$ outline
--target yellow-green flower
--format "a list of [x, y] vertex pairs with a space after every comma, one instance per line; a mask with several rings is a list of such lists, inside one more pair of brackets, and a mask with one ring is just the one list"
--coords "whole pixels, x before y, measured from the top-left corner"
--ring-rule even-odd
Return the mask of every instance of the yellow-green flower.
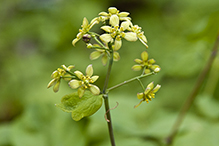
[[92, 20], [92, 21], [89, 25], [89, 23], [86, 17], [84, 17], [82, 25], [81, 24], [82, 29], [79, 29], [79, 32], [76, 37], [72, 42], [72, 43], [75, 47], [76, 42], [80, 40], [85, 34], [87, 34], [94, 25], [99, 23], [100, 22], [96, 20]]
[[84, 74], [79, 71], [76, 71], [74, 72], [76, 76], [77, 76], [79, 80], [74, 79], [69, 82], [69, 86], [73, 89], [77, 89], [78, 87], [78, 94], [80, 98], [84, 95], [85, 90], [88, 89], [95, 95], [99, 95], [100, 94], [100, 90], [97, 86], [92, 84], [93, 83], [100, 77], [98, 76], [92, 76], [93, 74], [93, 69], [92, 65], [88, 65], [86, 69], [86, 75], [82, 75]]
[[[126, 21], [131, 27], [128, 26], [125, 30], [127, 30], [126, 29], [130, 31], [126, 36], [127, 37], [125, 37], [128, 41], [129, 37], [132, 41], [134, 39], [132, 38], [137, 36], [137, 37], [146, 47], [147, 48], [148, 48], [146, 36], [145, 36], [143, 31], [141, 30], [142, 28], [137, 25], [132, 26], [134, 25], [131, 22], [131, 18], [127, 16], [130, 14], [127, 12], [118, 12], [120, 11], [116, 9], [118, 8], [112, 7], [111, 6], [108, 10], [109, 13], [105, 12], [100, 12], [99, 15], [100, 16], [98, 20], [100, 21], [100, 20], [104, 21], [109, 20], [109, 24], [114, 27], [119, 25], [120, 21]], [[108, 40], [109, 43], [110, 38], [109, 36], [105, 35], [105, 40]], [[132, 34], [133, 33], [136, 33], [134, 34], [136, 35]], [[109, 32], [108, 30], [107, 32]]]
[[109, 7], [108, 10], [109, 13], [105, 12], [100, 12], [99, 15], [100, 16], [99, 19], [103, 21], [108, 20], [109, 20], [109, 24], [113, 26], [114, 26], [118, 25], [120, 20], [124, 21], [122, 20], [130, 21], [131, 19], [130, 17], [126, 17], [130, 14], [127, 12], [118, 12], [120, 11], [116, 9], [118, 8], [113, 7]]
[[151, 72], [151, 70], [157, 73], [158, 72], [162, 69], [157, 65], [154, 65], [155, 61], [154, 59], [149, 59], [148, 61], [148, 53], [145, 51], [144, 50], [141, 54], [141, 59], [135, 59], [134, 61], [139, 64], [133, 66], [132, 69], [132, 70], [137, 71], [144, 69], [144, 74], [146, 74]]
[[137, 93], [137, 98], [142, 100], [138, 103], [140, 104], [135, 105], [134, 108], [136, 108], [144, 101], [148, 102], [147, 103], [153, 99], [151, 98], [155, 98], [155, 94], [161, 87], [162, 86], [157, 84], [155, 88], [154, 86], [154, 82], [151, 82], [147, 87], [143, 93]]
[[96, 49], [96, 51], [93, 51], [90, 55], [90, 59], [93, 60], [98, 59], [101, 55], [102, 57], [101, 61], [102, 59], [102, 63], [105, 67], [106, 63], [107, 65], [108, 55], [106, 50], [99, 49]]
[[106, 44], [110, 42], [114, 42], [115, 48], [115, 50], [119, 50], [122, 45], [122, 43], [121, 38], [125, 38], [128, 41], [135, 41], [137, 40], [137, 36], [136, 33], [132, 32], [126, 32], [126, 31], [129, 27], [131, 22], [127, 21], [125, 21], [121, 23], [120, 28], [119, 26], [119, 22], [117, 22], [116, 21], [115, 26], [102, 26], [101, 29], [102, 29], [106, 32], [108, 32], [103, 34], [100, 37], [101, 40]]
[[142, 28], [137, 25], [133, 25], [135, 26], [131, 26], [131, 28], [129, 28], [129, 30], [135, 33], [136, 33], [136, 34], [138, 38], [146, 47], [147, 48], [148, 48], [146, 36], [145, 36], [143, 31], [141, 31]]
[[[101, 55], [102, 57], [102, 64], [105, 66], [107, 63], [109, 57], [109, 53], [108, 50], [99, 49], [95, 49], [95, 51], [93, 51], [90, 55], [90, 59], [93, 60], [98, 59]], [[113, 61], [119, 61], [120, 57], [119, 52], [118, 54], [117, 50], [113, 49], [116, 47], [114, 45], [112, 46], [113, 50]], [[89, 47], [92, 48], [93, 46], [100, 47], [98, 44], [95, 44]]]
[[[60, 84], [61, 78], [64, 78], [65, 80], [69, 80], [72, 78], [68, 78], [70, 75], [65, 73], [67, 72], [65, 71], [69, 71], [73, 68], [75, 67], [72, 65], [71, 65], [67, 67], [64, 65], [62, 65], [62, 68], [64, 69], [59, 68], [55, 71], [52, 73], [51, 77], [52, 79], [47, 86], [47, 88], [49, 88], [53, 86], [54, 84], [53, 90], [54, 92], [58, 92]], [[66, 76], [67, 78], [65, 78]]]

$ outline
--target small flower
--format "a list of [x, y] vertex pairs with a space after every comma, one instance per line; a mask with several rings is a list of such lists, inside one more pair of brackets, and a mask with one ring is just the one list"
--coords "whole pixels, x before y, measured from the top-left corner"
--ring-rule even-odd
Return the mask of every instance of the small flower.
[[137, 98], [139, 99], [143, 99], [138, 103], [140, 104], [135, 105], [134, 108], [136, 108], [144, 101], [148, 102], [147, 103], [153, 99], [151, 98], [155, 98], [155, 94], [161, 87], [161, 85], [157, 84], [155, 88], [154, 86], [154, 82], [151, 82], [147, 87], [143, 93], [137, 93]]
[[[101, 55], [102, 57], [102, 64], [105, 66], [107, 63], [109, 56], [108, 58], [109, 54], [110, 54], [108, 50], [98, 49], [97, 49], [90, 54], [90, 59], [93, 60], [98, 59]], [[113, 50], [113, 61], [119, 61], [120, 57], [119, 53], [118, 53], [116, 49], [115, 51], [115, 45], [112, 46]], [[92, 45], [92, 47], [101, 47], [97, 44], [93, 44], [95, 45]]]
[[106, 44], [110, 42], [114, 42], [115, 48], [115, 50], [119, 50], [122, 45], [122, 41], [121, 38], [124, 38], [128, 41], [135, 41], [137, 40], [137, 36], [136, 33], [132, 32], [127, 32], [128, 27], [131, 25], [129, 21], [125, 21], [121, 23], [120, 27], [119, 28], [119, 23], [114, 26], [102, 26], [101, 29], [102, 29], [107, 33], [102, 34], [100, 37], [101, 40]]
[[142, 28], [137, 25], [135, 25], [131, 27], [131, 30], [129, 27], [129, 30], [135, 33], [136, 33], [136, 34], [138, 38], [146, 47], [147, 49], [148, 47], [147, 43], [146, 45], [147, 41], [146, 36], [145, 36], [143, 31], [141, 31]]
[[82, 75], [84, 74], [79, 71], [76, 71], [74, 72], [77, 77], [79, 80], [74, 79], [69, 82], [69, 86], [73, 89], [77, 89], [78, 87], [78, 94], [80, 98], [84, 95], [85, 90], [88, 89], [95, 95], [99, 95], [100, 94], [100, 90], [97, 86], [92, 84], [93, 83], [100, 77], [98, 76], [92, 76], [93, 74], [93, 70], [92, 65], [88, 65], [86, 69], [86, 76]]
[[70, 75], [65, 73], [67, 72], [65, 71], [69, 71], [73, 68], [75, 67], [72, 65], [71, 65], [67, 67], [64, 65], [62, 65], [62, 68], [64, 69], [59, 68], [55, 71], [52, 73], [51, 77], [52, 79], [47, 86], [47, 88], [49, 88], [53, 86], [54, 84], [53, 90], [54, 92], [58, 92], [60, 84], [61, 78], [63, 78], [68, 81], [69, 80], [71, 80]]
[[102, 57], [102, 63], [105, 67], [106, 63], [107, 65], [108, 55], [106, 50], [98, 49], [96, 49], [96, 51], [93, 51], [90, 55], [90, 59], [93, 60], [98, 59], [101, 55]]
[[109, 7], [108, 10], [109, 13], [105, 12], [100, 12], [99, 14], [100, 18], [99, 19], [103, 21], [109, 20], [109, 24], [113, 26], [115, 26], [119, 24], [119, 20], [123, 20], [130, 21], [131, 19], [130, 17], [126, 17], [130, 14], [127, 12], [118, 12], [120, 11], [116, 9], [118, 8], [113, 7]]
[[61, 65], [61, 66], [65, 71], [69, 71], [75, 67], [74, 65], [71, 65], [67, 67], [65, 65]]
[[86, 17], [84, 17], [82, 25], [81, 24], [82, 29], [79, 29], [79, 32], [76, 37], [72, 42], [72, 43], [75, 47], [76, 42], [80, 40], [83, 36], [87, 34], [94, 25], [99, 23], [100, 22], [96, 20], [92, 20], [90, 24], [89, 23]]
[[135, 59], [134, 61], [139, 64], [133, 66], [132, 69], [132, 70], [137, 71], [144, 69], [144, 74], [150, 73], [151, 71], [151, 70], [157, 73], [158, 72], [162, 69], [157, 65], [152, 65], [156, 62], [155, 61], [154, 59], [149, 59], [148, 61], [148, 53], [145, 51], [144, 50], [141, 54], [141, 59]]

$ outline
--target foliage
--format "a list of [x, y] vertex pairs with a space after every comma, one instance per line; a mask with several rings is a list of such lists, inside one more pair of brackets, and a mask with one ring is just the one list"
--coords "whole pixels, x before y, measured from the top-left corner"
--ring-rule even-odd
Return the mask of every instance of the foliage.
[[60, 104], [56, 104], [56, 106], [65, 112], [72, 113], [72, 116], [73, 120], [78, 121], [84, 117], [90, 116], [91, 115], [95, 113], [102, 105], [102, 97], [100, 96], [96, 96], [92, 94], [90, 93], [92, 92], [87, 91], [82, 98], [79, 98], [78, 93], [76, 92], [72, 93], [68, 95], [65, 95], [62, 99]]

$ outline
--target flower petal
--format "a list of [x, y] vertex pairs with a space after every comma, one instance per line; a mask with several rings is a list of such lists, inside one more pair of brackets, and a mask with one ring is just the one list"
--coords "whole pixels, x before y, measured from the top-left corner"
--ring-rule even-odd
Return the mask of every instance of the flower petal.
[[151, 70], [149, 69], [145, 69], [144, 72], [144, 74], [147, 74], [151, 72]]
[[120, 60], [120, 56], [118, 52], [114, 52], [113, 55], [113, 60], [115, 61], [119, 61]]
[[59, 72], [56, 70], [52, 73], [51, 78], [54, 78], [59, 77]]
[[107, 32], [111, 32], [112, 30], [113, 29], [109, 26], [102, 26], [101, 29]]
[[109, 34], [102, 34], [100, 37], [101, 40], [105, 43], [107, 43], [111, 41], [112, 39], [111, 35]]
[[137, 93], [137, 97], [138, 99], [142, 99], [144, 96], [144, 94], [142, 93]]
[[154, 87], [154, 82], [152, 82], [148, 84], [147, 88], [149, 88], [153, 89]]
[[140, 71], [142, 68], [142, 66], [140, 65], [134, 65], [132, 68], [132, 70], [136, 71]]
[[79, 81], [74, 79], [70, 81], [68, 82], [70, 83], [68, 83], [71, 88], [74, 89], [79, 88], [77, 87], [81, 86], [81, 81]]
[[63, 78], [65, 81], [69, 81], [73, 79], [72, 78], [70, 74], [66, 74], [68, 75], [63, 76]]
[[161, 69], [159, 65], [152, 65], [151, 69], [155, 72], [158, 73]]
[[84, 75], [83, 74], [83, 73], [79, 71], [76, 71], [74, 72], [76, 76], [80, 79], [82, 79]]
[[109, 24], [113, 26], [118, 26], [119, 24], [119, 17], [117, 15], [113, 15], [110, 17]]
[[126, 17], [130, 14], [127, 12], [121, 12], [117, 15], [120, 17]]
[[80, 99], [84, 94], [85, 90], [85, 88], [84, 87], [80, 87], [79, 89], [78, 87], [78, 95]]
[[92, 76], [91, 79], [94, 83], [99, 77], [100, 76]]
[[82, 36], [86, 33], [83, 33], [83, 30], [79, 29], [79, 32], [76, 37], [78, 39], [82, 38]]
[[55, 84], [57, 79], [53, 79], [48, 83], [47, 88], [49, 88]]
[[100, 89], [95, 85], [91, 85], [89, 89], [91, 92], [92, 93], [95, 95], [99, 95], [100, 93]]
[[60, 84], [60, 80], [61, 82], [60, 78], [56, 83], [53, 88], [53, 90], [55, 93], [58, 92]]
[[151, 82], [151, 84], [150, 82], [144, 92], [145, 96], [146, 95], [154, 88], [154, 82]]
[[99, 58], [102, 53], [103, 52], [95, 51], [90, 54], [90, 58], [91, 60], [95, 60], [95, 59]]
[[123, 21], [123, 20], [126, 21], [130, 21], [132, 19], [129, 17], [120, 17], [120, 20]]
[[124, 30], [128, 29], [130, 23], [127, 21], [125, 21], [121, 23], [121, 27], [120, 28], [124, 29], [121, 31], [126, 31]]
[[80, 27], [85, 28], [89, 25], [89, 23], [86, 17], [84, 17], [82, 26]]
[[137, 40], [137, 36], [136, 33], [132, 32], [129, 32], [125, 33], [125, 34], [124, 38], [128, 41], [136, 41]]
[[148, 59], [148, 63], [153, 64], [156, 62], [154, 59], [150, 59], [149, 61]]
[[87, 66], [86, 71], [86, 75], [90, 77], [93, 75], [93, 69], [92, 64], [91, 64]]
[[89, 28], [90, 30], [95, 24], [99, 24], [99, 18], [97, 16], [96, 18], [92, 19], [90, 23]]
[[143, 63], [142, 62], [142, 60], [140, 59], [135, 59], [134, 61], [139, 64]]
[[72, 45], [75, 46], [76, 42], [80, 41], [78, 40], [80, 39], [76, 38], [72, 41]]
[[113, 7], [109, 7], [108, 10], [108, 12], [112, 14], [116, 14], [118, 10], [116, 9], [118, 8]]
[[69, 65], [67, 68], [68, 72], [69, 71], [75, 67], [74, 65]]
[[157, 84], [155, 88], [153, 89], [153, 93], [156, 93], [161, 87], [161, 85]]
[[101, 12], [97, 15], [102, 16], [108, 16], [109, 14], [105, 12]]
[[115, 44], [114, 50], [116, 51], [120, 49], [122, 45], [122, 43], [121, 38], [119, 38], [117, 39], [116, 37], [115, 41], [114, 46]]
[[138, 36], [141, 40], [142, 38], [142, 42], [143, 40], [146, 44], [147, 42], [147, 40], [146, 35], [145, 37], [143, 30]]
[[105, 53], [102, 57], [102, 64], [105, 66], [106, 65], [108, 60], [108, 57]]
[[141, 57], [143, 61], [147, 61], [148, 59], [148, 53], [145, 51], [144, 50], [141, 54]]

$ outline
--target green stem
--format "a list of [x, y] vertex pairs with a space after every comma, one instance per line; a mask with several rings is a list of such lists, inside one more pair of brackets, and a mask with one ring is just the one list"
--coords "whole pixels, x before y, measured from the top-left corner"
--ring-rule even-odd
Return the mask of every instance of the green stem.
[[[110, 109], [109, 105], [108, 94], [107, 95], [106, 91], [108, 84], [110, 75], [113, 62], [113, 50], [111, 53], [110, 61], [109, 59], [109, 64], [106, 76], [104, 85], [103, 89], [102, 93], [103, 91], [103, 95], [105, 107], [106, 114], [108, 122], [107, 121], [109, 133], [111, 144], [113, 146], [115, 146], [115, 141], [113, 131], [112, 122], [110, 112], [109, 108]], [[111, 44], [110, 46], [109, 44], [109, 48], [112, 50]]]
[[65, 69], [66, 72], [73, 76], [75, 76], [75, 74], [70, 71], [66, 70]]
[[216, 56], [218, 49], [217, 49], [219, 45], [219, 33], [215, 42], [215, 44], [212, 50], [212, 52], [207, 63], [205, 67], [199, 76], [194, 88], [190, 95], [188, 97], [186, 101], [182, 107], [174, 124], [172, 128], [172, 130], [170, 134], [167, 138], [167, 144], [171, 145], [173, 140], [177, 133], [179, 128], [182, 123], [185, 116], [187, 112], [190, 108], [202, 85], [208, 73], [211, 68], [213, 62]]
[[92, 36], [96, 42], [102, 46], [104, 49], [105, 47], [105, 50], [109, 49], [101, 42], [97, 39], [95, 35], [93, 36], [92, 34]]
[[136, 80], [138, 80], [144, 92], [145, 88], [143, 84], [139, 78]]
[[62, 78], [76, 78], [76, 76], [62, 76]]
[[140, 75], [144, 75], [145, 70], [147, 66], [146, 65], [143, 69], [142, 74]]
[[93, 46], [92, 49], [99, 49], [104, 50], [108, 50], [108, 48], [104, 47], [105, 48], [101, 47]]
[[131, 82], [135, 80], [140, 80], [138, 79], [143, 78], [150, 75], [154, 74], [154, 72], [153, 72], [146, 74], [135, 77], [125, 81], [114, 86], [108, 89], [107, 90], [108, 93], [109, 91], [119, 87], [130, 82]]

